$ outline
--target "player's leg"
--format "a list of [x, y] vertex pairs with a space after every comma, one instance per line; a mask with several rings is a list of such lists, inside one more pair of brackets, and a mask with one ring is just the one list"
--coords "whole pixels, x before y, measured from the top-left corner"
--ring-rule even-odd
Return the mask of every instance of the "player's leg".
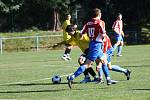
[[88, 72], [88, 68], [84, 70], [86, 71], [82, 72], [84, 73], [84, 79], [80, 81], [80, 83], [84, 83], [91, 82], [91, 80]]
[[98, 78], [97, 83], [103, 83], [103, 76], [102, 63], [99, 63], [96, 68], [96, 71], [98, 72], [99, 80]]
[[67, 77], [69, 87], [71, 88], [73, 87], [71, 87], [72, 83], [72, 82], [74, 79], [75, 78], [79, 76], [81, 74], [86, 70], [86, 68], [90, 67], [92, 65], [93, 61], [92, 61], [88, 59], [87, 59], [85, 63], [86, 64], [81, 65], [74, 73], [75, 74], [71, 74], [73, 75]]
[[66, 60], [70, 60], [71, 58], [70, 57], [70, 53], [73, 46], [69, 44], [66, 44], [65, 52], [64, 53], [62, 59]]
[[119, 42], [120, 40], [120, 44], [118, 45], [118, 49], [117, 56], [119, 57], [123, 55], [121, 55], [123, 44], [123, 37], [120, 35], [118, 39]]
[[89, 74], [94, 78], [96, 78], [96, 74], [92, 67], [90, 67], [87, 69]]
[[[67, 78], [68, 80], [68, 84], [71, 89], [72, 82], [74, 78], [75, 78], [85, 71], [85, 69], [91, 67], [92, 63], [93, 65], [93, 60], [94, 62], [97, 58], [99, 54], [101, 46], [102, 46], [102, 43], [94, 42], [96, 41], [91, 41], [89, 45], [89, 52], [88, 53], [86, 62], [78, 68], [76, 72], [72, 75]], [[101, 51], [102, 53], [102, 50]]]
[[116, 42], [113, 46], [113, 53], [120, 44], [120, 42], [121, 38], [120, 35], [117, 35], [115, 36]]
[[[84, 72], [84, 76], [85, 76], [83, 80], [80, 81], [80, 83], [86, 83], [91, 81], [89, 74], [89, 70], [87, 68]], [[78, 59], [78, 62], [80, 66], [84, 64], [86, 60], [86, 54], [82, 54]]]
[[102, 65], [102, 69], [104, 73], [105, 77], [107, 81], [107, 85], [110, 85], [111, 83], [110, 79], [111, 81], [109, 70], [106, 63], [103, 63]]
[[62, 59], [67, 60], [71, 60], [70, 53], [73, 46], [76, 45], [76, 44], [73, 37], [71, 37], [67, 36], [70, 37], [66, 39], [66, 48], [63, 56]]
[[122, 56], [121, 53], [122, 53], [123, 41], [121, 41], [119, 46], [118, 47], [118, 51], [117, 55], [118, 57]]
[[[109, 70], [107, 65], [108, 64], [104, 62], [100, 65], [102, 65], [101, 69], [99, 64], [97, 67], [98, 68], [99, 80], [100, 78], [99, 82], [96, 83], [103, 83], [103, 79], [102, 81], [103, 76], [102, 78], [103, 72], [104, 74], [106, 79], [107, 85], [116, 84], [117, 82], [118, 81], [111, 80]], [[100, 61], [100, 63], [101, 63], [101, 62]]]
[[111, 66], [110, 70], [117, 72], [124, 73], [126, 76], [128, 81], [130, 79], [130, 75], [131, 71], [127, 69], [125, 69], [117, 65], [109, 65]]
[[85, 63], [79, 67], [73, 75], [71, 75], [71, 80], [72, 80], [76, 77], [80, 75], [82, 73], [88, 68], [91, 67], [91, 66], [93, 62], [92, 60], [87, 59]]
[[71, 35], [68, 34], [68, 32], [63, 32], [63, 36], [65, 43], [65, 47], [66, 45], [65, 49], [62, 59], [67, 61], [68, 60], [70, 59], [67, 59], [68, 55], [70, 55], [71, 50], [72, 48], [72, 44], [69, 43], [72, 41], [71, 37], [72, 39]]
[[96, 61], [96, 66], [97, 64], [96, 68], [96, 72], [97, 70], [98, 76], [99, 76], [97, 81], [95, 82], [99, 83], [102, 83], [103, 81], [103, 75], [102, 64], [99, 60], [98, 58]]
[[80, 83], [84, 83], [91, 82], [91, 80], [89, 74], [95, 79], [92, 81], [96, 81], [97, 77], [96, 78], [96, 73], [94, 71], [92, 67], [90, 67], [88, 68], [84, 71], [84, 74], [85, 78], [81, 81], [80, 82]]
[[118, 81], [111, 80], [109, 70], [109, 66], [108, 66], [111, 61], [111, 57], [113, 52], [113, 48], [109, 48], [111, 49], [108, 49], [106, 55], [105, 53], [105, 57], [103, 61], [102, 68], [103, 71], [106, 79], [107, 81], [107, 85], [114, 84]]
[[107, 59], [109, 71], [110, 70], [117, 72], [124, 73], [126, 76], [128, 81], [130, 78], [130, 73], [132, 72], [127, 69], [125, 69], [117, 65], [111, 65], [111, 57], [113, 49], [111, 47], [108, 51], [107, 49]]
[[114, 51], [115, 51], [119, 44], [119, 42], [117, 42], [113, 45]]
[[113, 46], [114, 50], [114, 52], [119, 44], [118, 40], [118, 36], [116, 34], [115, 39], [115, 44]]

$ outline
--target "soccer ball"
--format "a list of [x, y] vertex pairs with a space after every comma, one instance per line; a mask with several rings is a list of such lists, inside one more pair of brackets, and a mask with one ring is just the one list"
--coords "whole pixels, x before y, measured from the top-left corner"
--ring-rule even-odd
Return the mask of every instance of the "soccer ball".
[[52, 83], [55, 84], [59, 84], [61, 81], [61, 77], [57, 75], [56, 75], [52, 77]]
[[78, 63], [81, 65], [85, 63], [86, 59], [86, 55], [84, 54], [82, 54], [78, 59]]

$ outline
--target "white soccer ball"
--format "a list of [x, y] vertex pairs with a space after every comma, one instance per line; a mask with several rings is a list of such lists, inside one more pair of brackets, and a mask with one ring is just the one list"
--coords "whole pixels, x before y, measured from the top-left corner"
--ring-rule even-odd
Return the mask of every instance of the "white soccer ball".
[[85, 55], [86, 56], [87, 55], [83, 54], [78, 58], [78, 63], [81, 65], [85, 63], [86, 59]]
[[55, 84], [59, 84], [61, 81], [61, 77], [57, 75], [56, 75], [52, 77], [52, 83]]

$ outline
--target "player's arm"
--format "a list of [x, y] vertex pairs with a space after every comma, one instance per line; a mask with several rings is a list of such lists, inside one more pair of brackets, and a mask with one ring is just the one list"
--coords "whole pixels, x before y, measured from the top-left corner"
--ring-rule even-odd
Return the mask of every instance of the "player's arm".
[[121, 34], [124, 38], [125, 33], [124, 35], [123, 28], [123, 20], [122, 22], [122, 30]]
[[121, 34], [124, 38], [124, 32], [122, 30]]
[[83, 38], [83, 34], [86, 34], [87, 32], [87, 28], [86, 24], [85, 24], [80, 32], [80, 36], [79, 34], [80, 37], [78, 38], [82, 39]]
[[105, 37], [106, 35], [106, 31], [104, 27], [100, 26], [100, 28], [102, 31], [102, 36]]
[[115, 21], [112, 27], [113, 31], [118, 34], [119, 34], [118, 29], [118, 27], [117, 27], [119, 23], [117, 22], [119, 21]]

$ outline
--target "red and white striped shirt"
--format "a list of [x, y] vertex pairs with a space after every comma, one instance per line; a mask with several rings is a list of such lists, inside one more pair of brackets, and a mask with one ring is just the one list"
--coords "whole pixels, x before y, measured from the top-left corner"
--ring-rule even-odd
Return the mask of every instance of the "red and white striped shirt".
[[83, 28], [81, 32], [81, 34], [87, 33], [89, 38], [92, 40], [99, 42], [103, 42], [103, 40], [102, 40], [106, 32], [105, 30], [105, 26], [103, 25], [105, 25], [104, 21], [97, 19], [92, 19], [92, 20], [86, 23]]
[[123, 21], [121, 20], [116, 20], [113, 25], [112, 28], [117, 34], [121, 34], [123, 30]]

